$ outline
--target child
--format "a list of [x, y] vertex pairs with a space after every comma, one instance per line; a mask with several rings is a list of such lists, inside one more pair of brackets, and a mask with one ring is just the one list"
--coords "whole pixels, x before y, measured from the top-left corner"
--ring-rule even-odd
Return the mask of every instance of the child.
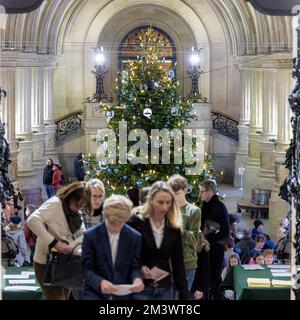
[[229, 238], [225, 246], [224, 259], [224, 268], [227, 268], [229, 265], [229, 261], [230, 257], [234, 254], [237, 254], [239, 256], [240, 251], [239, 248], [237, 253], [236, 251], [235, 244], [233, 239], [231, 238]]
[[264, 229], [264, 225], [262, 221], [260, 220], [255, 220], [253, 224], [254, 224], [254, 228], [252, 230], [252, 234], [251, 236], [253, 240], [255, 240], [257, 236], [262, 235]]
[[258, 236], [257, 236], [255, 240], [256, 240], [256, 244], [254, 248], [253, 249], [249, 251], [249, 256], [252, 257], [258, 253], [262, 254], [263, 253], [263, 249], [266, 241], [265, 237], [261, 235], [260, 235]]
[[[24, 229], [24, 233], [26, 241], [30, 249], [30, 264], [33, 265], [33, 258], [35, 250], [36, 242], [36, 236], [29, 228], [26, 222], [25, 221]], [[36, 206], [34, 205], [27, 205], [26, 212], [25, 211], [26, 219], [36, 210]]]
[[182, 237], [183, 245], [184, 261], [187, 281], [188, 283], [188, 289], [191, 290], [197, 266], [197, 255], [196, 250], [197, 244], [198, 234], [200, 227], [200, 221], [201, 217], [200, 208], [191, 204], [186, 200], [186, 196], [188, 191], [188, 183], [186, 179], [182, 176], [175, 174], [169, 178], [168, 183], [175, 193], [175, 197], [176, 203], [180, 209], [181, 214], [183, 223], [182, 226]]
[[22, 228], [22, 223], [21, 218], [17, 216], [12, 216], [14, 217], [11, 217], [9, 225], [6, 226], [6, 229], [7, 235], [14, 239], [15, 243], [18, 245], [19, 251], [19, 252], [16, 257], [16, 261], [18, 265], [18, 266], [23, 267], [21, 266], [30, 264], [30, 258], [27, 252], [27, 247], [24, 232]]
[[268, 249], [264, 251], [263, 254], [266, 266], [267, 265], [272, 265], [274, 260], [274, 254], [273, 250], [269, 249]]
[[198, 234], [197, 249], [197, 267], [191, 291], [194, 293], [194, 299], [197, 300], [204, 299], [208, 299], [209, 276], [209, 252], [210, 246], [208, 242], [200, 230]]
[[263, 254], [258, 252], [258, 253], [255, 254], [250, 260], [249, 264], [256, 264], [263, 265], [265, 264], [265, 260]]
[[[240, 261], [239, 255], [238, 255], [235, 253], [233, 253], [229, 258], [229, 262], [227, 268], [224, 268], [223, 272], [222, 273], [222, 280], [223, 282], [229, 272], [231, 271], [232, 267], [236, 265], [240, 265], [241, 264]], [[229, 300], [234, 300], [234, 296], [235, 294], [233, 290], [225, 290], [224, 297]]]

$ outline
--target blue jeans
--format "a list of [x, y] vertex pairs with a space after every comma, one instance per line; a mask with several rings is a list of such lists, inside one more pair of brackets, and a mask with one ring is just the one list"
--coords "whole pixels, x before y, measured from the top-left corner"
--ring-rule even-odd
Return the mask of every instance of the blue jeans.
[[52, 197], [54, 195], [52, 187], [52, 185], [44, 185], [44, 186], [48, 199]]
[[165, 287], [157, 288], [147, 287], [141, 292], [132, 294], [132, 299], [135, 300], [171, 300], [171, 287]]
[[188, 290], [191, 291], [192, 286], [194, 279], [196, 271], [196, 268], [192, 269], [186, 270], [186, 274], [187, 282]]
[[[187, 284], [188, 290], [191, 291], [192, 286], [194, 279], [196, 271], [196, 268], [191, 269], [187, 270], [186, 269], [186, 274]], [[172, 294], [173, 299], [175, 300], [179, 300], [179, 294], [175, 287], [173, 287]]]

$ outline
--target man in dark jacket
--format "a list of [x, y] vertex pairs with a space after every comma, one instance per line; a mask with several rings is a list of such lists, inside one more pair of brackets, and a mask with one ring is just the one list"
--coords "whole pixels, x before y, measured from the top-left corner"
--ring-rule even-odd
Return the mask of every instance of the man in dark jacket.
[[78, 181], [84, 181], [84, 177], [86, 173], [85, 171], [84, 164], [82, 158], [82, 153], [80, 153], [74, 158], [73, 163], [73, 177], [76, 177]]
[[44, 186], [48, 199], [52, 197], [54, 195], [52, 187], [53, 168], [53, 165], [54, 163], [52, 159], [49, 159], [48, 158], [46, 167], [44, 168], [43, 177], [43, 182]]
[[210, 267], [210, 298], [214, 300], [222, 300], [222, 295], [220, 285], [222, 281], [221, 277], [222, 267], [224, 256], [224, 241], [229, 235], [229, 217], [228, 212], [224, 204], [221, 202], [216, 194], [217, 190], [217, 186], [215, 180], [208, 180], [200, 183], [200, 195], [203, 202], [202, 208], [201, 229], [205, 237], [210, 243], [209, 263]]

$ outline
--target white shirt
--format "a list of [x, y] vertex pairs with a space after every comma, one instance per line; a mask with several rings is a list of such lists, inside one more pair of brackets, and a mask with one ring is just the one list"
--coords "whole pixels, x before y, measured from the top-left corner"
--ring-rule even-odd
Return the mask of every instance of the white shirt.
[[118, 245], [120, 233], [116, 234], [112, 234], [108, 231], [108, 227], [107, 230], [109, 238], [110, 245], [111, 251], [111, 253], [113, 265], [114, 266], [117, 255], [118, 247]]
[[162, 221], [162, 223], [159, 228], [156, 227], [154, 222], [152, 218], [149, 218], [151, 226], [155, 241], [157, 249], [158, 247], [158, 250], [161, 246], [164, 234], [165, 222], [165, 217]]

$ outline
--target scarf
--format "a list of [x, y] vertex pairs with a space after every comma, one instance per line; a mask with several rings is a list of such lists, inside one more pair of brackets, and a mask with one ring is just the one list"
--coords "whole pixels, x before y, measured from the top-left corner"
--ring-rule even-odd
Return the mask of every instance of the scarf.
[[81, 228], [82, 222], [81, 215], [78, 213], [73, 212], [69, 207], [67, 203], [63, 200], [62, 199], [62, 204], [64, 213], [70, 230], [72, 234], [74, 234]]

